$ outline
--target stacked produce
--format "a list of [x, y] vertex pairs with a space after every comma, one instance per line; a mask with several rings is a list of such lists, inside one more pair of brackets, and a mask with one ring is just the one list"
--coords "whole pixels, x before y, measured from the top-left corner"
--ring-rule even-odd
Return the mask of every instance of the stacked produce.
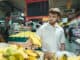
[[80, 60], [80, 56], [68, 56], [64, 54], [64, 55], [61, 56], [59, 60]]
[[0, 60], [24, 60], [24, 56], [26, 58], [28, 58], [27, 54], [24, 53], [23, 49], [20, 49], [19, 47], [19, 50], [17, 46], [13, 46], [9, 45], [11, 46], [4, 48], [6, 49], [0, 49], [1, 50], [0, 54], [3, 56], [0, 56]]
[[26, 37], [30, 40], [31, 40], [34, 45], [38, 45], [38, 47], [41, 47], [41, 42], [40, 37], [36, 35], [36, 33], [28, 31], [26, 32], [21, 32], [15, 35], [11, 35], [10, 37]]
[[[39, 51], [34, 50], [37, 48], [40, 48], [41, 46], [41, 41], [39, 37], [40, 36], [38, 36], [34, 33], [29, 31], [27, 32], [21, 32], [15, 35], [11, 35], [10, 37], [28, 37], [28, 39], [23, 45], [21, 44], [16, 44], [16, 46], [14, 45], [12, 46], [11, 44], [8, 48], [7, 46], [4, 50], [6, 51], [3, 51], [3, 48], [1, 51], [3, 52], [1, 54], [3, 55], [1, 56], [7, 60], [25, 60], [23, 59], [28, 60], [37, 60], [40, 56], [41, 52]], [[25, 45], [26, 45], [26, 47], [22, 46]], [[28, 49], [25, 49], [26, 48]], [[2, 60], [2, 59], [1, 58], [1, 60]]]
[[14, 35], [9, 36], [11, 37], [28, 37], [31, 32], [29, 31], [25, 32], [21, 32]]
[[[21, 45], [16, 44], [18, 45], [9, 45], [9, 46], [4, 48], [0, 48], [0, 60], [37, 60], [41, 57], [39, 56], [45, 52], [41, 53], [43, 52], [35, 50], [37, 48], [41, 48], [41, 42], [40, 37], [35, 34], [35, 33], [29, 31], [27, 32], [21, 32], [15, 35], [11, 35], [10, 37], [25, 37], [23, 36], [28, 37], [28, 39], [25, 43], [26, 45], [26, 49]], [[56, 57], [56, 56], [57, 55], [53, 56], [52, 60], [80, 60], [80, 56], [68, 56], [65, 54], [61, 55], [60, 57]]]
[[0, 60], [37, 60], [38, 59], [40, 55], [39, 54], [41, 53], [33, 50], [31, 50], [27, 49], [27, 50], [21, 47], [15, 45], [11, 45], [5, 48], [0, 48]]

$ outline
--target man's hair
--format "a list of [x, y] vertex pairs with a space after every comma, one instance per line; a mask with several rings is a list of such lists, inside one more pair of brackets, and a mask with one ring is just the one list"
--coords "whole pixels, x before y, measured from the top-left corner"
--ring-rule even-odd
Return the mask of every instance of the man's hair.
[[56, 14], [61, 17], [61, 12], [59, 8], [50, 8], [49, 11], [49, 13], [54, 14]]

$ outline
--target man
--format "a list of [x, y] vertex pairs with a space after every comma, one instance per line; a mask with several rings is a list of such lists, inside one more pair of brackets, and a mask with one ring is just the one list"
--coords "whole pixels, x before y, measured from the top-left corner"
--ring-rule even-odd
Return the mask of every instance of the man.
[[42, 49], [45, 53], [45, 56], [49, 57], [52, 56], [53, 53], [59, 51], [60, 50], [64, 50], [65, 48], [65, 43], [64, 45], [65, 41], [65, 38], [63, 29], [59, 26], [57, 22], [58, 20], [59, 18], [60, 20], [61, 14], [61, 13], [59, 9], [57, 8], [51, 8], [49, 11], [49, 22], [44, 24], [38, 29], [37, 33], [40, 37], [42, 41]]

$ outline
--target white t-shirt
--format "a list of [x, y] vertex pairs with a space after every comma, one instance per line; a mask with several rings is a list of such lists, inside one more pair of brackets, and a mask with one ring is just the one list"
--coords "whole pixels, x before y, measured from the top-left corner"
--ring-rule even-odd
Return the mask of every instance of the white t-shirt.
[[42, 49], [43, 51], [54, 52], [59, 51], [60, 45], [60, 44], [65, 42], [64, 30], [56, 23], [54, 27], [49, 24], [50, 23], [46, 23], [40, 27], [37, 31], [37, 33], [40, 37], [42, 41]]

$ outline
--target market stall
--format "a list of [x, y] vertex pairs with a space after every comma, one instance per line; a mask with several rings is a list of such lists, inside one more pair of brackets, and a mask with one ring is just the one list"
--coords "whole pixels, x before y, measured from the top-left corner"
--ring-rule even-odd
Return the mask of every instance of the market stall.
[[[1, 47], [0, 45], [0, 60], [48, 60], [46, 59], [44, 59], [44, 54], [43, 56], [44, 52], [38, 50], [30, 49], [24, 49], [21, 45], [9, 44], [2, 43], [2, 45], [0, 42]], [[69, 52], [64, 51], [62, 52], [56, 52], [56, 54], [53, 54], [53, 55], [52, 59], [48, 59], [50, 60], [80, 60], [80, 56], [77, 56]]]
[[[1, 55], [0, 60], [48, 60], [47, 58], [44, 58], [44, 52], [43, 51], [38, 49], [39, 48], [41, 48], [41, 41], [39, 37], [40, 36], [38, 36], [33, 32], [28, 31], [26, 32], [21, 32], [14, 35], [12, 35], [11, 34], [10, 39], [8, 43], [9, 44], [5, 43], [0, 43], [0, 57]], [[50, 59], [49, 60], [80, 60], [80, 56], [77, 56], [73, 53], [66, 51], [58, 51], [54, 53], [52, 58]], [[26, 38], [24, 39], [23, 40], [24, 36], [24, 34]], [[12, 41], [11, 39], [12, 37], [13, 39]]]

